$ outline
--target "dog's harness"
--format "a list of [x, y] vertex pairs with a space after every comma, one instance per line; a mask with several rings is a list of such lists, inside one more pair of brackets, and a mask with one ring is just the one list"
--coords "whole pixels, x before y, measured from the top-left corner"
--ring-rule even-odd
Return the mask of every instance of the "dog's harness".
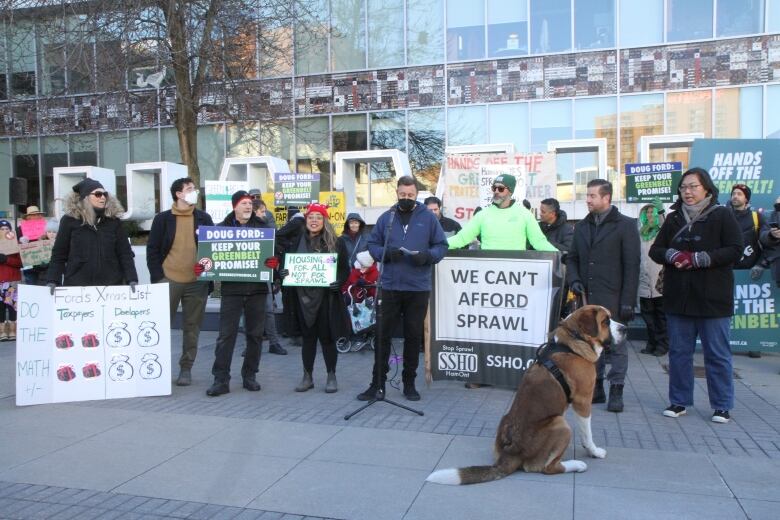
[[548, 342], [541, 346], [537, 351], [535, 362], [545, 367], [561, 386], [563, 390], [568, 404], [572, 402], [571, 394], [571, 390], [563, 374], [559, 368], [554, 362], [551, 357], [553, 353], [574, 353], [569, 347], [563, 344], [554, 342]]

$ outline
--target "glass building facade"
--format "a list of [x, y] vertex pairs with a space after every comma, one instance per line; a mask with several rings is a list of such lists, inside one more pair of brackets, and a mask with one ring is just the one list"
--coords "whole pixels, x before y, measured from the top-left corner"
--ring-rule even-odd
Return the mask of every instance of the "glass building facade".
[[[407, 152], [413, 172], [433, 192], [447, 146], [512, 143], [517, 151], [547, 151], [549, 141], [606, 138], [608, 174], [615, 175], [625, 163], [638, 162], [640, 137], [682, 134], [737, 138], [780, 138], [780, 99], [780, 0], [315, 0], [309, 4], [305, 24], [281, 31], [287, 55], [270, 60], [246, 42], [242, 56], [254, 64], [244, 82], [253, 106], [236, 122], [206, 108], [199, 114], [198, 151], [202, 180], [216, 179], [225, 157], [272, 155], [287, 160], [292, 170], [321, 173], [323, 191], [332, 185], [334, 152], [395, 148]], [[7, 187], [9, 175], [28, 178], [29, 203], [51, 207], [53, 167], [94, 165], [112, 168], [122, 177], [127, 162], [180, 161], [177, 133], [165, 108], [172, 106], [176, 92], [166, 81], [159, 90], [137, 87], [136, 78], [157, 71], [161, 65], [138, 53], [121, 82], [107, 75], [107, 49], [144, 39], [143, 27], [122, 42], [101, 40], [73, 45], [51, 40], [30, 21], [17, 17], [0, 27], [0, 186]], [[558, 160], [559, 199], [581, 199], [586, 181], [598, 173], [595, 152], [560, 153]], [[355, 169], [358, 199], [374, 206], [393, 201], [392, 171], [382, 165], [360, 166]], [[651, 160], [688, 160], [687, 148], [653, 150]], [[0, 190], [0, 210], [9, 209], [7, 190]], [[219, 91], [219, 74], [214, 75], [214, 90]]]

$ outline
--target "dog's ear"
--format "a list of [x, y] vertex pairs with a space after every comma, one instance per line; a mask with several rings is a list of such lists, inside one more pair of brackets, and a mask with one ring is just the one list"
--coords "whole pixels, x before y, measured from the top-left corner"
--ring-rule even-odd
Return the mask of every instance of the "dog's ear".
[[589, 307], [587, 308], [583, 308], [577, 317], [577, 329], [583, 334], [594, 338], [599, 336], [599, 322], [598, 317], [599, 309], [596, 307]]

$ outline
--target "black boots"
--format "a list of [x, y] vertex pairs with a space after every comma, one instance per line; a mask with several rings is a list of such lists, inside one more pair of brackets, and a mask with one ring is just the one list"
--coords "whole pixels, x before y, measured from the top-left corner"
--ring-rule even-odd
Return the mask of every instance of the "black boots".
[[249, 391], [261, 391], [261, 385], [256, 381], [256, 377], [253, 375], [251, 376], [247, 376], [243, 377], [243, 388]]
[[618, 413], [622, 412], [624, 408], [623, 397], [623, 391], [624, 385], [620, 384], [615, 384], [610, 386], [609, 394], [609, 398], [607, 408], [608, 411]]
[[414, 380], [408, 380], [403, 382], [403, 393], [407, 400], [412, 401], [418, 401], [422, 398], [416, 389]]
[[600, 404], [606, 402], [606, 394], [604, 388], [604, 384], [603, 379], [597, 379], [595, 383], [593, 396], [592, 401], [593, 404]]
[[228, 382], [217, 380], [215, 380], [211, 387], [205, 392], [209, 396], [219, 396], [230, 392]]
[[286, 355], [288, 354], [287, 350], [283, 348], [280, 344], [276, 343], [272, 343], [269, 347], [269, 353], [273, 354], [282, 355]]
[[372, 381], [368, 388], [357, 396], [357, 400], [364, 401], [368, 401], [377, 398], [377, 393], [379, 389], [378, 385]]

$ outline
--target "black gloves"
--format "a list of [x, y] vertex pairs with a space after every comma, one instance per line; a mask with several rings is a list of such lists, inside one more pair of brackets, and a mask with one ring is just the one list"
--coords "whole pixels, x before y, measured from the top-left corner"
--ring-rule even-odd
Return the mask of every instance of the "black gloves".
[[620, 305], [619, 316], [620, 321], [624, 324], [627, 324], [634, 319], [634, 307], [630, 305]]
[[584, 286], [583, 285], [580, 281], [575, 281], [571, 283], [570, 288], [571, 291], [578, 295], [580, 295], [584, 294], [585, 290]]
[[51, 294], [53, 296], [55, 292], [56, 284], [52, 282], [50, 282], [45, 285], [49, 288], [50, 292], [50, 296]]
[[401, 260], [405, 256], [403, 252], [398, 248], [388, 248], [385, 254], [385, 262], [397, 262]]
[[137, 282], [135, 281], [130, 281], [128, 285], [129, 285], [132, 293], [134, 293], [136, 292], [136, 288]]
[[431, 254], [427, 251], [420, 251], [415, 255], [411, 255], [412, 263], [417, 266], [423, 266], [429, 264], [431, 259]]
[[287, 269], [280, 269], [278, 272], [278, 274], [280, 279], [283, 279], [289, 275], [289, 270]]
[[333, 282], [329, 286], [330, 291], [335, 294], [339, 294], [341, 291], [341, 283], [337, 281]]
[[3, 254], [0, 254], [0, 264], [5, 264], [7, 261], [7, 255]]

